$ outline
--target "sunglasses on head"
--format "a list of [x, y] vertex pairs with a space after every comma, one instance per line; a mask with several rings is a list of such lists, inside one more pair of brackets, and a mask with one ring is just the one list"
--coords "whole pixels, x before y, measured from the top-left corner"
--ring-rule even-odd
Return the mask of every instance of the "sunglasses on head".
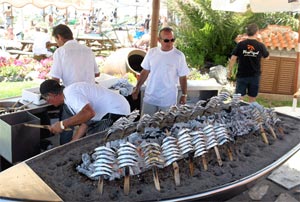
[[175, 38], [171, 38], [173, 39], [162, 39], [165, 43], [174, 42], [175, 40]]

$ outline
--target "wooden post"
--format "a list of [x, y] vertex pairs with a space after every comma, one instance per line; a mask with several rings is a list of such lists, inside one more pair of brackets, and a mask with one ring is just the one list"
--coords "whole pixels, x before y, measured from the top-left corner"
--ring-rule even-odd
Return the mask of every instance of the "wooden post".
[[[294, 82], [294, 92], [298, 92], [297, 91], [299, 88], [299, 78], [300, 80], [299, 75], [299, 71], [300, 55], [300, 25], [298, 25], [298, 38], [298, 42], [296, 50], [297, 56], [296, 63], [296, 67], [295, 74], [296, 78]], [[298, 20], [298, 24], [300, 23], [300, 16], [299, 14]]]
[[150, 44], [150, 48], [156, 47], [157, 45], [158, 29], [159, 19], [160, 1], [161, 0], [153, 0], [152, 4], [152, 8], [151, 25], [151, 30], [150, 35], [151, 33]]

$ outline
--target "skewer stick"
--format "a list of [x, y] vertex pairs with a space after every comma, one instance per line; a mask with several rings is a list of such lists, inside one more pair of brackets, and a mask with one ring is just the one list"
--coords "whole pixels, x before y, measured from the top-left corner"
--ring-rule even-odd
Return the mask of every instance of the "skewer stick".
[[154, 182], [155, 186], [155, 187], [159, 192], [160, 190], [160, 185], [158, 176], [158, 172], [156, 167], [153, 167], [152, 169]]
[[129, 194], [130, 186], [130, 177], [129, 168], [127, 165], [125, 168], [124, 184], [124, 194], [127, 196]]
[[34, 124], [24, 123], [24, 126], [36, 128], [47, 129], [49, 130], [50, 126], [51, 125], [42, 125]]
[[217, 146], [214, 146], [215, 154], [216, 152], [217, 159], [219, 166], [222, 166], [222, 161], [220, 155], [219, 150]]
[[[50, 125], [44, 125], [34, 124], [24, 123], [24, 126], [36, 128], [47, 129], [49, 130], [50, 129]], [[63, 130], [67, 131], [71, 131], [73, 129], [69, 128], [66, 128]]]
[[232, 147], [231, 149], [230, 145], [226, 145], [227, 149], [227, 151], [229, 158], [230, 161], [234, 161], [233, 160]]
[[103, 188], [104, 180], [102, 176], [99, 176], [98, 185], [98, 190], [101, 195], [103, 194]]
[[192, 153], [189, 153], [189, 165], [190, 175], [193, 176], [194, 174], [194, 169], [193, 158], [194, 152], [190, 152]]
[[202, 163], [205, 171], [209, 170], [208, 169], [207, 159], [206, 158], [204, 153], [201, 157], [202, 159]]
[[275, 132], [272, 127], [268, 124], [267, 126], [271, 133], [275, 140], [276, 138], [277, 140], [277, 136]]
[[260, 127], [260, 132], [263, 139], [264, 143], [269, 144], [269, 142], [264, 130], [262, 124]]
[[[180, 180], [179, 167], [176, 161], [172, 163], [174, 172], [174, 175], [175, 185], [178, 186], [180, 185]], [[166, 131], [166, 136], [170, 136], [170, 133], [166, 128], [165, 133]]]
[[19, 100], [15, 102], [12, 106], [12, 108], [15, 108], [16, 106], [19, 102]]
[[180, 185], [180, 178], [179, 171], [179, 167], [176, 161], [171, 164], [173, 165], [174, 175], [175, 185], [178, 186]]
[[284, 132], [282, 127], [278, 127], [278, 130], [282, 137], [283, 135], [284, 137]]

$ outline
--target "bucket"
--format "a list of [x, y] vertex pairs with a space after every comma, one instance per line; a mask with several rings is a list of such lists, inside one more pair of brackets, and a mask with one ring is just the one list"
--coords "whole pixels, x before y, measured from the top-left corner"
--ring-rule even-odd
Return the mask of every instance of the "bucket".
[[136, 75], [140, 75], [139, 74], [142, 70], [141, 64], [146, 54], [147, 53], [143, 50], [134, 48], [121, 48], [114, 52], [109, 56], [107, 57], [105, 61], [102, 69], [101, 72], [111, 75], [120, 75], [122, 76], [127, 73], [130, 72]]

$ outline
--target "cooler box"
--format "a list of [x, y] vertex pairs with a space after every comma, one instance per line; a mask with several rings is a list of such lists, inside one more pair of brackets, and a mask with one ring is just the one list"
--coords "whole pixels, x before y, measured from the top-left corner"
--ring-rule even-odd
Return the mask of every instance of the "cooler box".
[[25, 112], [20, 112], [3, 116], [0, 119], [0, 155], [12, 164], [18, 162], [23, 161], [31, 157], [40, 153], [40, 129], [24, 126], [24, 123], [36, 124], [40, 124], [40, 119], [28, 112], [24, 111]]

